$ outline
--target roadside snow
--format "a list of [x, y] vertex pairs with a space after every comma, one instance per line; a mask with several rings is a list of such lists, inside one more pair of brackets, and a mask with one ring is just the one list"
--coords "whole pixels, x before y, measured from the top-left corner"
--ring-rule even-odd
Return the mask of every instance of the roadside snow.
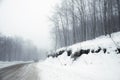
[[9, 62], [5, 61], [7, 62], [0, 61], [0, 68], [2, 68], [13, 65], [17, 64], [17, 62]]
[[33, 61], [10, 61], [12, 62], [6, 61], [0, 61], [0, 69], [6, 67], [14, 65], [24, 63], [28, 63]]
[[[47, 58], [44, 62], [39, 62], [37, 66], [40, 73], [39, 75], [41, 80], [120, 80], [120, 54], [115, 54], [117, 53], [116, 50], [116, 46], [109, 36], [102, 36], [95, 39], [87, 41], [80, 43], [75, 44], [71, 46], [65, 47], [57, 50], [55, 53], [59, 53], [61, 50], [65, 50], [63, 53], [64, 54], [59, 55], [56, 57], [51, 57]], [[83, 54], [80, 56], [75, 60], [72, 59], [71, 56], [67, 56], [67, 52], [66, 50], [71, 50], [72, 51], [72, 55], [76, 53], [74, 52], [80, 51], [82, 49], [87, 50], [85, 49], [90, 49], [90, 50], [89, 54]], [[117, 47], [119, 47], [120, 45], [120, 32], [116, 32], [118, 33], [114, 33], [111, 35], [114, 40], [118, 46]], [[91, 50], [98, 50], [99, 46], [101, 49], [102, 50], [97, 53], [92, 53]], [[103, 49], [105, 48], [107, 51], [104, 53]]]
[[80, 59], [79, 57], [79, 60], [75, 61], [73, 64], [69, 65], [63, 65], [59, 64], [59, 60], [57, 61], [52, 61], [52, 58], [50, 61], [50, 59], [44, 62], [39, 62], [37, 66], [40, 73], [39, 75], [41, 80], [120, 80], [120, 75], [119, 77], [120, 71], [120, 55], [109, 55], [111, 54], [103, 55], [96, 55], [90, 54], [88, 55], [82, 55]]

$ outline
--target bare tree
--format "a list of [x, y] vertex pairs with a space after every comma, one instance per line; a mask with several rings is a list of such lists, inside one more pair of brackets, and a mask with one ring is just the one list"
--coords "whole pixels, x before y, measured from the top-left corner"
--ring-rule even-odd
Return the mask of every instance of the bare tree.
[[[120, 0], [62, 0], [62, 2], [59, 7], [59, 8], [56, 9], [56, 20], [53, 21], [54, 24], [57, 29], [58, 32], [55, 32], [56, 35], [58, 40], [57, 41], [58, 44], [62, 46], [67, 46], [78, 42], [83, 41], [90, 39], [92, 39], [98, 36], [103, 35], [111, 34], [113, 32], [119, 31], [120, 29]], [[58, 21], [59, 22], [54, 22], [54, 21]], [[57, 23], [57, 27], [56, 25]]]

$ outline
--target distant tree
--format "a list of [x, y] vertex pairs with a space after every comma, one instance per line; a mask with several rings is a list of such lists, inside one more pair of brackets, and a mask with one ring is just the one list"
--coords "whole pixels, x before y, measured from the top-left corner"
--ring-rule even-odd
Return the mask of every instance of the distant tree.
[[[22, 40], [22, 38], [17, 37], [11, 38], [13, 37], [7, 37], [3, 35], [0, 35], [0, 60], [3, 61], [16, 61], [23, 60], [21, 61], [28, 60], [32, 60], [40, 58], [39, 57], [38, 53], [38, 49], [31, 43], [30, 43], [27, 41]], [[26, 44], [28, 45], [25, 45]]]

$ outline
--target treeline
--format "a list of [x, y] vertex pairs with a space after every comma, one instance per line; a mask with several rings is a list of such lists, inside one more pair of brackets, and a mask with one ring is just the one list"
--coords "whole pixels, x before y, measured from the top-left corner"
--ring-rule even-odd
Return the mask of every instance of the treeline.
[[50, 18], [54, 25], [54, 29], [53, 30], [55, 34], [56, 47], [55, 45], [56, 49], [57, 48], [70, 45], [79, 42], [84, 41], [90, 39], [92, 39], [101, 35], [111, 34], [112, 33], [118, 31], [120, 31], [120, 0], [62, 0], [61, 4], [57, 5], [55, 9], [54, 15]]
[[0, 61], [23, 61], [36, 60], [40, 58], [40, 56], [38, 52], [38, 49], [29, 41], [25, 41], [21, 38], [17, 37], [11, 38], [13, 37], [7, 37], [3, 35], [0, 34]]

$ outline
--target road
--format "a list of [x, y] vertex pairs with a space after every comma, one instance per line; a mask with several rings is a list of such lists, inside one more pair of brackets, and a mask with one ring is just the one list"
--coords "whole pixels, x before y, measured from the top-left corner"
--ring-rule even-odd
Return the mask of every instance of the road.
[[22, 63], [24, 64], [19, 64], [11, 66], [1, 69], [0, 70], [0, 80], [40, 80], [38, 76], [37, 68], [36, 67], [36, 63]]

